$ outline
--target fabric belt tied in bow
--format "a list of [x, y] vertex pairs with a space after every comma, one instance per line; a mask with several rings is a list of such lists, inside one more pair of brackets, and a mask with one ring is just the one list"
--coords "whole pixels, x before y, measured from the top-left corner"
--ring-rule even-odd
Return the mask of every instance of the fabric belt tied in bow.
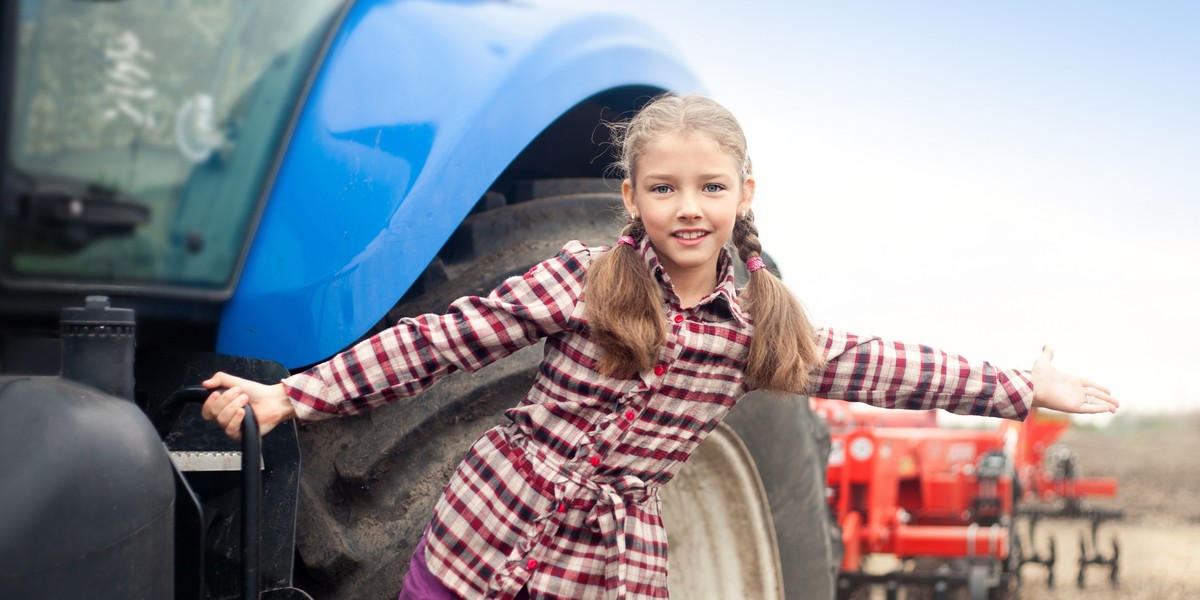
[[620, 600], [626, 597], [627, 560], [626, 555], [626, 533], [625, 529], [627, 512], [624, 498], [609, 485], [600, 483], [599, 496], [585, 519], [586, 524], [601, 535], [606, 550], [605, 563], [605, 584], [610, 597]]
[[613, 484], [603, 483], [572, 477], [572, 481], [579, 484], [592, 494], [594, 502], [585, 518], [584, 523], [601, 536], [605, 550], [605, 585], [608, 591], [608, 597], [620, 600], [627, 596], [626, 584], [628, 571], [627, 566], [627, 503], [636, 503], [644, 501], [649, 495], [646, 484], [640, 479], [633, 477], [624, 477]]

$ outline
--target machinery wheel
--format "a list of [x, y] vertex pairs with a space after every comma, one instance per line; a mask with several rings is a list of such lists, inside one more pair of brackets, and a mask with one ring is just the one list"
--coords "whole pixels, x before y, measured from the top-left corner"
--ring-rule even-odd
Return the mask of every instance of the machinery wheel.
[[982, 564], [969, 565], [967, 576], [967, 587], [970, 600], [989, 600], [991, 586], [989, 582], [990, 566]]
[[1083, 533], [1080, 533], [1079, 554], [1078, 562], [1079, 566], [1077, 577], [1077, 587], [1084, 590], [1086, 579], [1086, 568], [1088, 564], [1088, 552], [1086, 539]]
[[[471, 374], [458, 372], [411, 401], [377, 409], [368, 414], [303, 426], [300, 433], [303, 460], [297, 533], [298, 584], [316, 597], [335, 599], [396, 597], [410, 557], [444, 485], [473, 440], [503, 419], [502, 412], [517, 403], [531, 386], [542, 352], [539, 344]], [[834, 567], [823, 490], [827, 437], [823, 446], [813, 435], [819, 428], [804, 398], [755, 398], [748, 395], [732, 412], [729, 419], [699, 448], [680, 476], [663, 490], [664, 503], [679, 505], [679, 511], [701, 511], [705, 518], [669, 521], [672, 583], [704, 568], [750, 590], [775, 590], [774, 596], [709, 587], [693, 597], [782, 597], [778, 581], [807, 598], [832, 597]], [[415, 287], [381, 323], [393, 323], [401, 316], [441, 310], [461, 295], [487, 293], [508, 276], [525, 272], [532, 264], [551, 256], [567, 241], [576, 238], [595, 245], [614, 243], [619, 200], [602, 181], [544, 182], [529, 188], [530, 201], [511, 204], [491, 194], [458, 230]]]
[[1022, 583], [1020, 572], [1023, 555], [1023, 548], [1020, 535], [1019, 536], [1014, 522], [1009, 527], [1009, 555], [1002, 564], [999, 575], [999, 582], [991, 592], [990, 600], [1007, 600], [1017, 597]]

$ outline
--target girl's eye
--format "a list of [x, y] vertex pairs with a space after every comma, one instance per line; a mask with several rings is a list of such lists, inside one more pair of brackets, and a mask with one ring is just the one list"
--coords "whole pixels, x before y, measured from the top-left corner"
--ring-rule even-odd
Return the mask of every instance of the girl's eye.
[[670, 192], [670, 187], [666, 185], [657, 185], [651, 188], [652, 192], [660, 194], [665, 194]]
[[708, 184], [704, 187], [704, 191], [710, 193], [720, 192], [723, 188], [723, 186], [716, 184]]

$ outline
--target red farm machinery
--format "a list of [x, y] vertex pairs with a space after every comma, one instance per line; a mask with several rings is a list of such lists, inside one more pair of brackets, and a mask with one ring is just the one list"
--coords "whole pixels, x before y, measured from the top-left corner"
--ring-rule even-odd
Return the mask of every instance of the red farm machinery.
[[1054, 586], [1055, 542], [1051, 536], [1045, 553], [1035, 550], [1034, 537], [1039, 520], [1047, 518], [1075, 518], [1090, 521], [1090, 536], [1081, 533], [1078, 578], [1082, 588], [1088, 567], [1107, 568], [1112, 585], [1118, 585], [1118, 547], [1114, 538], [1110, 551], [1100, 551], [1096, 530], [1104, 521], [1121, 517], [1120, 511], [1089, 506], [1088, 499], [1114, 497], [1118, 488], [1113, 478], [1080, 478], [1076, 456], [1056, 442], [1071, 424], [1066, 416], [1039, 410], [1023, 422], [1001, 421], [999, 428], [941, 427], [936, 411], [883, 410], [862, 404], [813, 399], [814, 410], [830, 424], [831, 448], [827, 477], [828, 504], [841, 530], [844, 553], [838, 578], [838, 600], [869, 597], [872, 590], [884, 590], [888, 600], [902, 597], [992, 599], [1013, 597], [1021, 582], [1022, 567], [1031, 563], [1045, 568], [1047, 585]]

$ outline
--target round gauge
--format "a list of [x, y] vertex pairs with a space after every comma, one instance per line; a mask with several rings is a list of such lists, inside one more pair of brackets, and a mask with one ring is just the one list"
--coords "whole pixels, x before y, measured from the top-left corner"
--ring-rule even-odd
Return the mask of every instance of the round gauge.
[[870, 458], [874, 449], [873, 443], [870, 438], [860, 437], [852, 441], [849, 448], [850, 456], [854, 459], [860, 461], [864, 461]]

